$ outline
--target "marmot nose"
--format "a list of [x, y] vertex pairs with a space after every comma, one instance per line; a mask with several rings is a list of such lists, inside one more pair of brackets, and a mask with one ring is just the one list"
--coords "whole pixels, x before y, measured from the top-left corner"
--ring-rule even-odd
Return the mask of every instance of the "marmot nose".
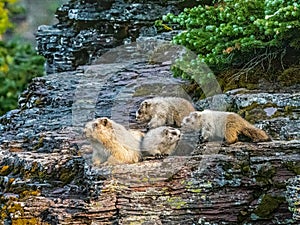
[[83, 138], [86, 138], [86, 130], [84, 128], [82, 135]]

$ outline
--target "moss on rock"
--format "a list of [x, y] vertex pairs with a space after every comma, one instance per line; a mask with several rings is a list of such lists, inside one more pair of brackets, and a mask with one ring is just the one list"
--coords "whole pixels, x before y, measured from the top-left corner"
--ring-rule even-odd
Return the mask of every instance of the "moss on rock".
[[285, 201], [285, 198], [281, 196], [273, 196], [269, 194], [267, 194], [263, 196], [260, 203], [253, 213], [260, 218], [268, 218], [280, 205], [281, 204]]
[[284, 70], [278, 77], [278, 81], [280, 86], [291, 86], [296, 84], [300, 84], [300, 66], [298, 65], [296, 66], [292, 66]]

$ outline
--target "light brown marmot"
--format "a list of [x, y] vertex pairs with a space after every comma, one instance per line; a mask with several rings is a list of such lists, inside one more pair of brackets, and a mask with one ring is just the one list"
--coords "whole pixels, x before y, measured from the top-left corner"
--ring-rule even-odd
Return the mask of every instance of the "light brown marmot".
[[154, 128], [165, 125], [174, 126], [180, 127], [182, 121], [184, 117], [188, 116], [191, 112], [195, 110], [192, 104], [187, 100], [182, 98], [176, 97], [156, 97], [154, 98], [145, 100], [140, 104], [139, 108], [136, 112], [136, 117], [137, 121], [142, 122], [146, 122], [151, 121], [147, 124], [149, 129]]
[[185, 131], [191, 130], [198, 131], [200, 130], [204, 141], [214, 140], [219, 139], [224, 139], [229, 144], [237, 142], [239, 138], [239, 135], [243, 135], [249, 138], [254, 142], [271, 141], [270, 137], [266, 133], [266, 132], [258, 128], [251, 124], [236, 113], [207, 110], [203, 111], [198, 111], [192, 112], [189, 116], [184, 118], [182, 122], [182, 129]]
[[140, 132], [127, 130], [125, 127], [105, 117], [104, 117], [93, 120], [87, 123], [84, 129], [84, 133], [86, 137], [90, 140], [93, 147], [94, 148], [92, 160], [94, 165], [98, 165], [106, 161], [109, 164], [134, 163], [140, 161], [141, 157], [140, 147], [141, 139], [143, 135]]
[[172, 127], [162, 126], [157, 128], [152, 129], [146, 133], [142, 140], [141, 145], [141, 151], [143, 156], [149, 156], [149, 155], [158, 157], [164, 155], [170, 155], [175, 149], [180, 139], [181, 134], [180, 130]]

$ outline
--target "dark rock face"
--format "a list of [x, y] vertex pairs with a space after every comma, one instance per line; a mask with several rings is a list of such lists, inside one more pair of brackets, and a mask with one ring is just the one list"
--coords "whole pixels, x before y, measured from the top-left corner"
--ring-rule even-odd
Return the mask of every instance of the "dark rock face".
[[135, 42], [138, 36], [153, 36], [157, 34], [156, 28], [153, 26], [154, 22], [169, 12], [177, 13], [185, 7], [200, 4], [198, 1], [182, 0], [178, 1], [140, 1], [106, 0], [102, 1], [88, 0], [84, 1], [78, 0], [71, 0], [70, 2], [62, 6], [57, 10], [56, 15], [59, 23], [53, 26], [46, 26], [44, 25], [39, 27], [36, 35], [38, 52], [47, 59], [47, 65], [46, 69], [48, 73], [67, 71], [74, 70], [80, 65], [90, 64], [95, 59], [101, 55], [109, 49], [126, 43]]
[[[121, 44], [129, 36], [134, 40], [137, 30], [150, 33], [151, 29], [143, 29], [155, 19], [146, 14], [139, 14], [135, 9], [141, 9], [145, 5], [148, 11], [156, 9], [161, 14], [159, 6], [169, 10], [175, 10], [179, 5], [171, 1], [147, 1], [72, 1], [58, 9], [57, 13], [60, 23], [53, 27], [41, 27], [38, 34], [39, 48], [45, 55], [48, 60], [49, 71], [72, 71], [50, 74], [41, 78], [36, 78], [19, 99], [19, 109], [10, 112], [0, 118], [0, 224], [298, 224], [300, 220], [299, 193], [300, 181], [299, 90], [291, 89], [284, 93], [275, 93], [259, 91], [236, 90], [206, 98], [196, 103], [197, 109], [222, 109], [236, 112], [271, 135], [273, 141], [262, 143], [239, 142], [228, 146], [218, 142], [198, 143], [185, 142], [176, 150], [177, 154], [161, 159], [146, 159], [142, 162], [125, 165], [93, 167], [90, 162], [92, 150], [90, 143], [81, 135], [85, 122], [101, 116], [107, 116], [127, 127], [143, 129], [145, 125], [135, 123], [134, 113], [141, 101], [147, 98], [157, 96], [181, 96], [187, 98], [182, 80], [173, 78], [170, 69], [172, 59], [161, 57], [167, 55], [169, 47], [164, 46], [164, 51], [155, 60], [153, 48], [157, 47], [156, 39], [161, 44], [170, 37], [166, 33], [158, 37], [139, 37], [136, 43], [127, 44], [106, 52], [109, 47]], [[78, 66], [92, 61], [96, 59], [94, 65]], [[114, 25], [118, 26], [120, 33], [114, 33]], [[186, 5], [191, 1], [175, 1]], [[144, 15], [141, 21], [139, 15]]]
[[[135, 124], [134, 113], [139, 103], [147, 97], [158, 95], [167, 95], [184, 96], [183, 81], [173, 78], [168, 63], [156, 64], [147, 64], [142, 56], [122, 61], [135, 46], [131, 46], [121, 50], [107, 53], [115, 62], [81, 67], [76, 71], [53, 74], [35, 80], [21, 96], [19, 102], [20, 109], [11, 112], [1, 117], [0, 158], [1, 218], [5, 223], [50, 224], [180, 224], [184, 223], [191, 224], [221, 223], [234, 224], [248, 223], [263, 224], [292, 224], [299, 220], [299, 211], [298, 198], [300, 153], [299, 131], [297, 127], [299, 123], [299, 96], [292, 91], [288, 93], [246, 93], [230, 92], [225, 94], [227, 107], [238, 112], [253, 112], [253, 122], [271, 134], [273, 141], [264, 143], [238, 143], [228, 146], [213, 142], [195, 145], [192, 153], [179, 156], [172, 156], [159, 160], [147, 160], [134, 164], [93, 168], [90, 163], [91, 146], [81, 135], [84, 124], [95, 117], [108, 116], [128, 127], [141, 128], [140, 124]], [[199, 109], [213, 107], [210, 101], [212, 97], [195, 104]], [[283, 114], [270, 112], [268, 101], [273, 101], [273, 107]], [[287, 106], [291, 106], [283, 118], [284, 111]], [[259, 109], [266, 114], [259, 115]]]

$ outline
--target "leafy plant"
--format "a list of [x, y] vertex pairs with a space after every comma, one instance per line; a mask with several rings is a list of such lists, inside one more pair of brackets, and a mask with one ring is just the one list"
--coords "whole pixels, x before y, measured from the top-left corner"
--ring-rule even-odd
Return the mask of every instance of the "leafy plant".
[[[215, 1], [215, 5], [200, 5], [191, 9], [186, 8], [181, 14], [175, 15], [170, 13], [162, 18], [164, 25], [176, 29], [181, 29], [185, 30], [173, 38], [173, 43], [185, 46], [196, 53], [198, 57], [188, 63], [192, 71], [195, 70], [205, 63], [215, 71], [219, 71], [231, 66], [241, 67], [250, 61], [254, 64], [246, 65], [251, 68], [262, 62], [271, 54], [280, 54], [284, 52], [286, 48], [300, 48], [300, 4], [299, 0], [267, 0], [263, 1], [259, 0], [225, 0], [221, 1]], [[192, 78], [190, 74], [177, 71], [175, 74], [188, 78]], [[251, 61], [255, 56], [262, 55], [259, 59]], [[202, 78], [204, 83], [207, 75], [203, 74]]]
[[17, 106], [18, 95], [23, 91], [26, 86], [34, 77], [43, 75], [44, 68], [43, 67], [44, 62], [44, 58], [36, 54], [35, 50], [34, 50], [30, 44], [25, 44], [18, 41], [12, 41], [5, 43], [1, 41], [0, 44], [0, 78], [1, 82], [0, 95], [0, 114], [2, 114], [9, 110], [16, 108]]
[[[8, 111], [17, 107], [17, 100], [20, 93], [32, 79], [34, 77], [43, 75], [43, 70], [44, 58], [38, 55], [30, 44], [24, 43], [16, 39], [8, 42], [0, 41], [0, 81], [1, 79], [0, 88], [0, 115]], [[17, 1], [13, 0], [0, 0], [0, 35], [4, 33], [7, 29], [12, 28], [12, 24], [9, 20], [10, 11], [16, 12], [19, 7], [11, 5]]]
[[0, 36], [1, 38], [1, 34], [5, 33], [7, 29], [12, 27], [12, 25], [9, 19], [9, 12], [10, 14], [9, 8], [17, 1], [15, 0], [0, 0]]

